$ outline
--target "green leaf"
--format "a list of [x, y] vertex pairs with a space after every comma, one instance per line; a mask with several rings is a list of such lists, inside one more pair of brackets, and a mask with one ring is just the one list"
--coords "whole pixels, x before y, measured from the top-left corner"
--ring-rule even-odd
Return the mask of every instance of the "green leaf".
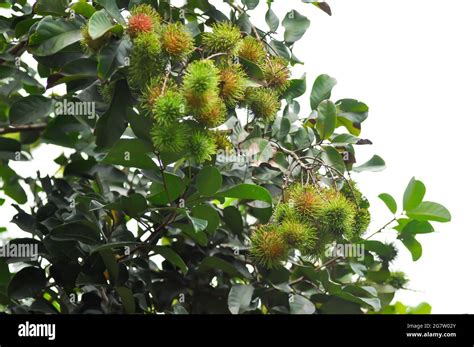
[[259, 4], [259, 0], [242, 0], [242, 3], [247, 6], [248, 9], [251, 10], [255, 9], [258, 5]]
[[207, 271], [211, 269], [223, 271], [232, 277], [243, 277], [241, 273], [230, 263], [227, 261], [215, 256], [208, 256], [202, 261], [199, 267], [199, 271]]
[[289, 302], [290, 312], [292, 314], [313, 314], [315, 311], [315, 307], [313, 303], [302, 295], [296, 294], [298, 295], [294, 295], [290, 296]]
[[79, 241], [86, 244], [94, 245], [100, 243], [100, 232], [96, 226], [90, 222], [85, 220], [77, 221], [71, 222], [55, 227], [50, 233], [51, 239], [59, 241]]
[[318, 132], [320, 136], [323, 140], [327, 139], [333, 134], [336, 127], [336, 116], [337, 118], [336, 109], [334, 103], [328, 100], [324, 100], [319, 104], [318, 109], [318, 115], [316, 123], [316, 127]]
[[265, 19], [270, 31], [274, 32], [278, 29], [279, 25], [279, 19], [271, 8], [272, 7], [269, 7], [267, 13], [266, 11]]
[[90, 36], [93, 40], [98, 39], [114, 27], [114, 23], [110, 19], [106, 11], [104, 9], [94, 13], [90, 19], [88, 25], [88, 31]]
[[99, 253], [106, 268], [111, 282], [114, 286], [116, 284], [119, 274], [119, 266], [116, 258], [114, 254], [111, 249], [106, 249], [99, 251]]
[[260, 164], [268, 162], [272, 158], [273, 154], [272, 146], [268, 140], [259, 137], [255, 137], [247, 140], [241, 144], [241, 149], [245, 150], [246, 157], [250, 159], [250, 164], [253, 166], [260, 166]]
[[10, 123], [14, 125], [20, 125], [32, 123], [49, 115], [52, 111], [52, 100], [48, 98], [42, 96], [36, 95], [31, 95], [18, 99], [11, 107], [9, 116], [10, 118]]
[[131, 314], [135, 313], [136, 309], [135, 299], [134, 298], [132, 290], [126, 287], [116, 287], [116, 290], [120, 297], [121, 298], [124, 309], [127, 314]]
[[237, 284], [238, 285], [233, 285], [229, 293], [228, 300], [228, 305], [229, 311], [233, 314], [241, 314], [247, 311], [255, 309], [251, 305], [252, 296], [255, 288], [251, 285], [247, 285]]
[[10, 298], [18, 300], [27, 298], [36, 297], [45, 288], [46, 284], [46, 279], [45, 275], [44, 270], [36, 267], [26, 267], [17, 272], [11, 280], [8, 287], [8, 295]]
[[197, 233], [199, 233], [203, 231], [207, 228], [207, 220], [200, 219], [195, 217], [193, 217], [187, 213], [188, 219], [190, 220], [194, 230]]
[[317, 110], [318, 106], [322, 101], [330, 98], [333, 87], [337, 84], [337, 80], [329, 76], [324, 74], [317, 77], [313, 85], [310, 97], [310, 104], [312, 110]]
[[196, 180], [196, 185], [199, 192], [204, 196], [210, 196], [217, 192], [221, 188], [222, 184], [222, 176], [217, 168], [213, 166], [205, 166], [198, 174]]
[[263, 79], [264, 75], [262, 69], [256, 64], [242, 57], [239, 57], [239, 62], [241, 63], [245, 70], [248, 76], [253, 80], [258, 81]]
[[413, 177], [410, 181], [408, 185], [405, 190], [403, 198], [403, 206], [405, 211], [409, 211], [415, 208], [420, 205], [423, 200], [426, 190], [425, 185], [421, 181], [417, 180]]
[[270, 42], [270, 46], [272, 49], [272, 54], [276, 54], [278, 56], [283, 58], [288, 61], [291, 59], [290, 53], [288, 49], [288, 48], [284, 42], [276, 40], [271, 40]]
[[115, 142], [119, 140], [127, 127], [127, 110], [132, 104], [132, 98], [126, 80], [119, 80], [116, 84], [114, 90], [114, 96], [107, 112], [102, 115], [97, 122], [95, 130], [96, 139], [96, 143], [98, 146], [107, 148], [112, 146]]
[[429, 222], [425, 221], [412, 220], [405, 225], [402, 230], [402, 234], [412, 234], [412, 235], [429, 233], [434, 232], [434, 228], [433, 227]]
[[451, 220], [451, 215], [449, 211], [445, 207], [440, 204], [434, 202], [424, 201], [415, 208], [407, 212], [408, 217], [421, 221], [427, 221], [448, 222]]
[[422, 248], [421, 244], [417, 241], [415, 237], [409, 234], [404, 234], [399, 237], [402, 242], [405, 246], [410, 252], [412, 256], [413, 261], [417, 261], [422, 255]]
[[341, 173], [345, 173], [345, 164], [343, 159], [341, 155], [334, 147], [330, 146], [324, 146], [323, 148], [324, 150], [321, 155], [322, 160], [328, 165], [336, 169]]
[[243, 221], [242, 214], [237, 207], [233, 206], [228, 206], [224, 209], [223, 214], [224, 220], [226, 224], [234, 234], [239, 235], [241, 235], [243, 231], [244, 226]]
[[77, 14], [79, 14], [87, 18], [90, 18], [96, 11], [96, 10], [91, 4], [84, 2], [78, 2], [71, 5], [71, 9]]
[[382, 201], [383, 201], [390, 211], [394, 214], [396, 214], [397, 210], [397, 204], [395, 200], [390, 194], [386, 193], [383, 193], [378, 196]]
[[330, 7], [327, 2], [322, 1], [304, 0], [303, 1], [303, 2], [312, 4], [330, 16], [332, 15], [332, 12]]
[[78, 20], [68, 20], [61, 18], [54, 18], [50, 16], [45, 17], [39, 22], [35, 33], [30, 36], [29, 43], [29, 49], [34, 55], [41, 56], [46, 56], [54, 54], [66, 47], [81, 40], [82, 39], [81, 24]]
[[207, 221], [206, 233], [213, 234], [219, 226], [220, 222], [220, 218], [218, 212], [212, 207], [206, 204], [202, 204], [192, 208], [192, 216], [198, 218], [198, 219]]
[[164, 258], [174, 266], [179, 268], [185, 276], [186, 272], [187, 274], [188, 268], [186, 264], [180, 256], [173, 250], [169, 247], [163, 246], [157, 246], [153, 248], [154, 252], [155, 252], [160, 255]]
[[134, 217], [139, 217], [145, 212], [148, 207], [147, 201], [144, 196], [138, 193], [133, 193], [128, 196], [122, 196], [120, 199], [120, 205], [124, 212], [128, 215]]
[[121, 14], [120, 10], [117, 5], [117, 1], [103, 0], [94, 0], [94, 2], [102, 6], [107, 13], [118, 22], [122, 24], [126, 23], [122, 15]]
[[284, 39], [286, 43], [291, 44], [301, 39], [310, 25], [310, 21], [304, 16], [295, 10], [291, 10], [293, 11], [288, 12], [284, 19], [282, 23], [285, 28]]
[[132, 45], [129, 39], [123, 38], [124, 39], [112, 41], [99, 52], [98, 59], [98, 66], [97, 71], [99, 78], [104, 80], [108, 79], [120, 68], [126, 66], [126, 60], [130, 53]]
[[368, 171], [373, 172], [380, 171], [386, 168], [385, 163], [385, 162], [380, 156], [376, 155], [374, 155], [369, 161], [359, 166], [353, 168], [353, 171], [358, 172]]
[[272, 203], [272, 197], [268, 190], [260, 186], [252, 184], [241, 184], [223, 192], [220, 192], [215, 195], [216, 198], [221, 197], [225, 197], [241, 199], [252, 200], [256, 200], [265, 202], [271, 205]]
[[65, 10], [67, 9], [69, 4], [69, 0], [37, 0], [34, 6], [34, 12], [39, 15], [44, 16], [49, 15], [62, 16], [65, 14]]
[[294, 79], [290, 80], [290, 84], [289, 86], [285, 92], [283, 97], [288, 100], [292, 100], [297, 98], [303, 95], [306, 91], [306, 75], [305, 75], [300, 79]]
[[153, 183], [150, 189], [151, 196], [147, 199], [155, 204], [160, 205], [166, 205], [180, 197], [185, 190], [185, 186], [183, 181], [180, 177], [170, 173], [166, 172], [164, 174], [164, 182], [157, 183]]
[[154, 150], [152, 145], [140, 139], [120, 139], [114, 146], [103, 160], [103, 163], [118, 165], [121, 165], [125, 167], [134, 167], [144, 169], [157, 169], [157, 166], [153, 160], [149, 157], [147, 153], [153, 153]]
[[407, 314], [431, 314], [432, 307], [431, 306], [431, 305], [425, 302], [423, 302], [421, 303], [415, 307], [408, 307], [406, 313]]

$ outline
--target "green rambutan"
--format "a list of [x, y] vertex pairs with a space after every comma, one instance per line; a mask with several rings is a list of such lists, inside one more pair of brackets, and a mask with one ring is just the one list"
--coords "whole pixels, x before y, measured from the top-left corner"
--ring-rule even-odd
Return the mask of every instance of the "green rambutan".
[[273, 216], [274, 220], [279, 223], [283, 222], [284, 220], [291, 219], [295, 219], [299, 217], [300, 216], [297, 211], [295, 207], [296, 206], [292, 206], [288, 203], [279, 203], [276, 207]]
[[161, 18], [160, 14], [150, 5], [146, 4], [139, 4], [141, 5], [134, 6], [131, 10], [131, 15], [129, 18], [128, 27], [127, 31], [132, 38], [136, 37], [140, 33], [156, 31], [159, 29]]
[[233, 64], [229, 66], [225, 67], [220, 70], [220, 95], [228, 106], [234, 107], [245, 98], [245, 93], [247, 86], [247, 81], [245, 73], [240, 65]]
[[216, 148], [219, 150], [232, 150], [234, 147], [228, 136], [226, 131], [221, 130], [211, 131], [212, 138], [213, 137], [216, 144]]
[[287, 219], [282, 222], [280, 227], [278, 229], [282, 235], [286, 243], [290, 246], [300, 250], [304, 254], [309, 252], [314, 249], [317, 237], [316, 229], [301, 221], [297, 219]]
[[208, 132], [204, 130], [198, 129], [194, 129], [189, 137], [187, 145], [190, 158], [197, 163], [202, 163], [208, 160], [211, 160], [213, 155], [217, 154], [217, 148], [215, 140], [212, 135]]
[[370, 212], [366, 209], [358, 208], [360, 209], [356, 209], [354, 217], [353, 230], [353, 239], [357, 239], [359, 238], [366, 232], [369, 225], [371, 221], [371, 217]]
[[267, 88], [248, 88], [246, 94], [245, 100], [249, 108], [255, 117], [262, 118], [265, 122], [269, 122], [274, 120], [281, 105], [276, 92], [271, 89]]
[[298, 213], [300, 215], [306, 218], [313, 218], [315, 211], [321, 204], [321, 193], [318, 193], [316, 186], [310, 185], [294, 184], [289, 188], [288, 193], [288, 202], [290, 209], [293, 205], [293, 207]]
[[251, 36], [247, 36], [243, 39], [239, 48], [238, 55], [243, 58], [256, 64], [259, 65], [263, 62], [267, 54], [264, 48], [263, 44], [253, 37]]
[[353, 204], [348, 201], [343, 195], [330, 189], [325, 191], [325, 199], [321, 199], [317, 207], [314, 211], [314, 216], [318, 229], [323, 233], [327, 233], [332, 234], [339, 238], [343, 237], [347, 239], [351, 239], [353, 235], [353, 231], [352, 228], [354, 224], [355, 209]]
[[347, 199], [356, 205], [360, 207], [365, 208], [369, 207], [369, 204], [367, 200], [358, 188], [356, 182], [352, 180], [347, 180], [349, 181], [345, 181], [340, 191]]
[[170, 90], [176, 91], [177, 90], [175, 82], [171, 79], [167, 79], [165, 85], [163, 76], [160, 76], [151, 78], [144, 91], [141, 98], [143, 107], [149, 110], [153, 110], [153, 108], [158, 97]]
[[397, 289], [403, 289], [409, 282], [408, 278], [407, 278], [405, 273], [398, 271], [394, 271], [396, 272], [391, 272], [389, 277], [386, 281], [386, 283], [392, 286]]
[[266, 60], [262, 65], [262, 70], [264, 75], [264, 79], [267, 87], [271, 88], [275, 90], [280, 94], [284, 92], [288, 87], [290, 83], [291, 72], [288, 67], [288, 62], [284, 59], [280, 57], [273, 57]]
[[159, 36], [153, 32], [145, 32], [137, 35], [133, 42], [134, 44], [130, 58], [129, 79], [131, 85], [136, 88], [142, 88], [145, 86], [149, 85], [151, 79], [164, 69], [165, 64], [161, 55], [161, 46]]
[[102, 47], [104, 47], [106, 44], [110, 39], [112, 35], [109, 31], [97, 39], [92, 39], [89, 33], [87, 25], [83, 25], [81, 29], [82, 36], [81, 45], [83, 49], [87, 52], [92, 53], [98, 53]]
[[154, 118], [159, 125], [170, 125], [172, 124], [185, 115], [186, 108], [185, 99], [179, 92], [169, 90], [157, 98], [154, 105], [153, 110], [153, 114]]
[[212, 25], [212, 32], [207, 32], [203, 34], [202, 38], [202, 42], [206, 50], [212, 53], [230, 53], [235, 54], [238, 52], [241, 41], [241, 34], [240, 29], [236, 26], [229, 22], [220, 22]]
[[398, 256], [398, 249], [394, 243], [387, 243], [385, 244], [386, 248], [386, 251], [384, 251], [384, 254], [378, 254], [379, 259], [384, 263], [388, 264], [394, 261]]
[[209, 100], [200, 107], [195, 110], [195, 117], [198, 122], [206, 127], [210, 128], [214, 128], [220, 125], [225, 121], [227, 113], [227, 109], [223, 101], [218, 97], [210, 97]]
[[274, 225], [262, 225], [251, 235], [251, 246], [250, 251], [251, 255], [256, 262], [265, 267], [271, 269], [281, 266], [284, 261], [287, 260], [289, 248], [282, 235], [278, 230], [278, 226]]
[[195, 49], [194, 44], [193, 38], [191, 34], [182, 23], [178, 22], [168, 24], [162, 27], [160, 31], [161, 40], [164, 51], [171, 56], [178, 59], [184, 59], [190, 55]]
[[198, 60], [191, 63], [188, 67], [183, 80], [183, 93], [186, 98], [188, 105], [191, 109], [190, 111], [193, 112], [197, 109], [202, 108], [211, 103], [217, 98], [219, 89], [218, 90], [219, 80], [219, 71], [211, 60]]
[[183, 150], [188, 144], [189, 140], [189, 128], [183, 123], [176, 123], [172, 124], [163, 125], [155, 124], [151, 131], [151, 135], [153, 143], [155, 147], [158, 151], [173, 152], [179, 152]]

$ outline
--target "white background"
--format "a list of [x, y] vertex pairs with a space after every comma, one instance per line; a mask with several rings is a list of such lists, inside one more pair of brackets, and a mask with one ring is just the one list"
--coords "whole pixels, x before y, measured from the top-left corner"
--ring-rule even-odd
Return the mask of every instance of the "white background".
[[[474, 313], [473, 286], [473, 250], [474, 233], [469, 214], [474, 213], [472, 166], [473, 157], [470, 138], [474, 128], [473, 93], [474, 73], [473, 22], [474, 4], [473, 0], [422, 0], [410, 1], [354, 0], [330, 0], [333, 13], [332, 18], [312, 6], [295, 1], [274, 0], [273, 10], [282, 18], [292, 7], [311, 19], [311, 26], [303, 39], [297, 43], [295, 53], [306, 65], [294, 69], [295, 78], [307, 72], [309, 90], [316, 76], [325, 73], [337, 78], [338, 83], [333, 92], [334, 100], [347, 97], [362, 100], [370, 106], [369, 118], [363, 125], [362, 137], [371, 139], [375, 145], [359, 147], [358, 162], [363, 163], [374, 154], [382, 155], [387, 164], [387, 170], [377, 173], [364, 173], [355, 177], [372, 204], [373, 223], [371, 229], [376, 230], [392, 217], [378, 197], [378, 193], [391, 193], [400, 202], [405, 187], [413, 175], [422, 180], [427, 186], [427, 199], [444, 204], [452, 212], [453, 220], [450, 224], [436, 224], [436, 233], [418, 236], [423, 248], [423, 257], [413, 264], [410, 254], [402, 246], [395, 267], [406, 272], [410, 278], [409, 290], [398, 293], [396, 299], [412, 306], [427, 300], [433, 307], [433, 313]], [[57, 168], [50, 163], [62, 151], [52, 146], [46, 146], [36, 151], [34, 162], [14, 165], [24, 175], [33, 175], [38, 169], [45, 173], [53, 174]], [[251, 17], [259, 27], [266, 28], [263, 18], [266, 8], [265, 1], [261, 0], [261, 4]], [[7, 224], [15, 210], [4, 205], [0, 210], [0, 226]], [[394, 233], [389, 231], [381, 235], [380, 240], [392, 240]], [[303, 106], [308, 105], [309, 95], [299, 99]], [[217, 5], [222, 1], [210, 1]]]

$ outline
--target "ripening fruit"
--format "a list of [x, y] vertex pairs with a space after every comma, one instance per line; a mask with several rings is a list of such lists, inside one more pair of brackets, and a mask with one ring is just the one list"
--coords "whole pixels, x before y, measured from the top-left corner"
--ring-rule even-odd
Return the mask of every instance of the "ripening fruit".
[[183, 24], [179, 22], [175, 23], [171, 23], [163, 26], [160, 32], [163, 50], [171, 56], [179, 59], [183, 59], [189, 56], [194, 50], [194, 41], [192, 36]]
[[247, 81], [246, 76], [240, 65], [234, 65], [236, 64], [222, 68], [220, 72], [220, 95], [225, 102], [229, 107], [234, 107], [245, 98], [245, 93], [247, 85]]
[[378, 254], [378, 256], [382, 262], [387, 264], [392, 262], [397, 258], [398, 254], [398, 248], [396, 247], [394, 243], [386, 243], [385, 246], [386, 246], [386, 250], [382, 256], [382, 254]]
[[297, 219], [287, 219], [282, 222], [280, 227], [278, 229], [287, 244], [292, 247], [298, 249], [303, 253], [307, 253], [314, 249], [317, 238], [316, 230], [307, 224]]
[[355, 210], [353, 204], [348, 201], [343, 195], [328, 189], [325, 193], [326, 197], [325, 199], [321, 199], [319, 204], [314, 213], [314, 217], [319, 231], [323, 233], [328, 233], [340, 238], [340, 237], [344, 237], [347, 239], [351, 239], [353, 235], [352, 227], [354, 223]]
[[266, 60], [262, 67], [262, 69], [267, 87], [274, 89], [280, 94], [284, 92], [288, 87], [290, 83], [291, 72], [288, 67], [288, 64], [286, 60], [280, 57], [273, 57]]
[[153, 110], [155, 103], [156, 99], [169, 90], [176, 90], [176, 85], [172, 79], [168, 79], [165, 85], [164, 80], [165, 79], [160, 76], [151, 79], [142, 95], [143, 106], [149, 110]]
[[400, 289], [405, 288], [409, 281], [406, 277], [405, 273], [397, 271], [395, 272], [391, 272], [390, 276], [386, 281], [386, 283], [390, 284], [392, 286], [397, 289]]
[[171, 125], [185, 115], [186, 106], [184, 97], [178, 92], [171, 90], [169, 90], [162, 95], [158, 97], [155, 102], [153, 109], [153, 114], [154, 118], [159, 125]]
[[265, 50], [261, 42], [251, 36], [246, 36], [243, 40], [239, 48], [238, 54], [239, 56], [256, 64], [259, 65], [263, 62], [266, 56]]
[[188, 105], [192, 110], [203, 107], [206, 104], [212, 101], [212, 99], [216, 98], [218, 94], [219, 76], [219, 71], [211, 60], [198, 60], [191, 63], [188, 67], [183, 80], [183, 91], [187, 101]]
[[271, 89], [267, 88], [248, 88], [246, 94], [246, 102], [249, 108], [254, 115], [258, 118], [262, 118], [265, 122], [269, 122], [274, 120], [281, 105], [276, 92]]
[[212, 131], [211, 134], [218, 150], [231, 150], [233, 149], [233, 145], [228, 136], [226, 131], [220, 130], [216, 130], [218, 131]]
[[101, 48], [105, 46], [106, 43], [110, 40], [111, 34], [112, 33], [108, 32], [96, 39], [92, 39], [89, 33], [87, 24], [81, 28], [82, 37], [81, 44], [81, 46], [87, 51], [93, 53], [98, 53]]
[[309, 218], [314, 218], [315, 212], [321, 204], [322, 199], [321, 194], [314, 185], [309, 185], [295, 184], [290, 187], [288, 194], [288, 202], [290, 208], [293, 205], [297, 212], [302, 216]]
[[127, 30], [129, 34], [132, 38], [137, 36], [140, 33], [156, 31], [159, 27], [161, 19], [161, 17], [157, 11], [151, 6], [147, 4], [141, 4], [134, 7], [131, 11], [131, 16], [129, 17], [128, 30]]
[[363, 208], [368, 208], [369, 204], [367, 200], [360, 191], [357, 186], [356, 182], [352, 180], [350, 180], [345, 182], [341, 190], [340, 191], [347, 199], [356, 205]]
[[214, 128], [219, 126], [225, 121], [227, 113], [227, 109], [223, 101], [218, 97], [209, 97], [207, 102], [206, 102], [200, 107], [195, 110], [194, 114], [197, 121], [202, 125], [209, 128]]
[[212, 32], [208, 32], [204, 33], [202, 38], [202, 42], [206, 50], [212, 53], [230, 53], [235, 54], [238, 52], [241, 41], [241, 33], [239, 28], [229, 22], [220, 22], [212, 25]]
[[145, 32], [137, 35], [137, 36], [133, 41], [134, 47], [133, 47], [130, 59], [129, 76], [129, 80], [132, 86], [140, 89], [148, 85], [151, 79], [161, 71], [163, 71], [164, 63], [161, 54], [161, 46], [159, 36], [153, 32]]
[[371, 217], [370, 213], [367, 209], [359, 208], [358, 210], [357, 208], [354, 217], [354, 222], [352, 227], [353, 229], [353, 239], [357, 239], [359, 238], [366, 232], [369, 225], [371, 221]]
[[287, 260], [289, 248], [282, 235], [278, 230], [278, 226], [274, 225], [262, 225], [251, 235], [251, 245], [250, 252], [252, 257], [261, 265], [270, 269], [281, 266], [283, 261]]
[[176, 123], [175, 124], [163, 125], [155, 124], [151, 131], [151, 135], [154, 145], [158, 151], [175, 152], [179, 152], [183, 150], [188, 144], [189, 138], [189, 130], [185, 123]]
[[211, 160], [213, 155], [217, 153], [216, 143], [212, 135], [207, 132], [207, 131], [196, 129], [191, 134], [189, 137], [187, 146], [190, 154], [190, 158], [196, 161], [196, 163], [202, 163], [208, 160]]

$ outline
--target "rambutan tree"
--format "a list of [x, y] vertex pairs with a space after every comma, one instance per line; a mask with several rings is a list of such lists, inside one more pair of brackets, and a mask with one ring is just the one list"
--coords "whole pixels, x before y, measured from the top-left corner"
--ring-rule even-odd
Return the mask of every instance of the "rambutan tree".
[[[12, 255], [0, 258], [0, 303], [3, 311], [14, 313], [366, 313], [430, 312], [427, 303], [411, 309], [392, 302], [396, 291], [407, 287], [407, 277], [391, 268], [399, 247], [407, 247], [415, 262], [423, 254], [418, 235], [433, 232], [432, 222], [448, 222], [451, 215], [442, 205], [424, 200], [425, 186], [417, 179], [410, 180], [400, 205], [387, 193], [379, 195], [394, 216], [384, 227], [367, 232], [371, 219], [368, 201], [351, 178], [351, 172], [383, 170], [384, 162], [379, 156], [357, 166], [355, 148], [371, 142], [359, 137], [369, 106], [355, 99], [330, 100], [335, 78], [321, 74], [312, 84], [309, 100], [305, 100], [306, 78], [291, 78], [291, 66], [301, 63], [292, 50], [311, 24], [308, 18], [294, 9], [279, 19], [268, 0], [221, 1], [218, 7], [205, 0], [189, 0], [179, 7], [162, 0], [96, 0], [92, 1], [39, 0], [34, 3], [10, 0], [2, 3], [0, 51], [0, 204], [12, 204], [18, 212], [11, 221], [31, 236], [5, 240], [8, 250], [37, 246], [37, 257]], [[42, 144], [61, 146], [65, 152], [50, 164], [60, 166], [55, 176], [26, 177], [14, 169], [16, 161], [29, 161]], [[384, 229], [393, 229], [393, 243], [384, 243], [372, 238]], [[257, 6], [267, 6], [264, 24], [254, 25], [254, 11]], [[309, 12], [318, 8], [331, 15], [328, 3], [306, 0]], [[313, 112], [300, 115], [300, 102], [308, 102]]]

